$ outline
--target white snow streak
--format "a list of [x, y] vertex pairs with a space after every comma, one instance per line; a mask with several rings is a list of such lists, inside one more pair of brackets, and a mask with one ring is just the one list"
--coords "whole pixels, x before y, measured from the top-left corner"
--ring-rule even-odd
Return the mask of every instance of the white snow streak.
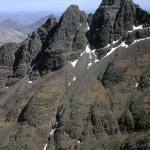
[[133, 30], [138, 30], [143, 29], [143, 25], [139, 25], [141, 26], [133, 26]]
[[93, 62], [95, 63], [99, 62], [99, 59], [97, 59]]
[[91, 52], [90, 46], [91, 45], [87, 44], [85, 52], [90, 54]]
[[88, 67], [92, 66], [92, 65], [91, 61], [89, 64], [88, 62]]
[[120, 40], [116, 40], [118, 41], [114, 41], [111, 43], [115, 44]]
[[89, 32], [90, 28], [88, 22], [87, 25], [87, 29]]
[[[108, 45], [103, 48], [106, 48], [110, 47], [110, 44], [108, 44]], [[114, 40], [114, 42], [115, 42], [115, 41]]]
[[[125, 45], [125, 41], [123, 42], [118, 46], [111, 49], [103, 58], [104, 58], [108, 56], [112, 53], [117, 49], [120, 47], [123, 47], [128, 48], [130, 46], [126, 44]], [[131, 45], [132, 45], [140, 41], [146, 40], [150, 39], [150, 37], [148, 37], [146, 38], [138, 39], [134, 41]]]
[[136, 87], [138, 87], [139, 83], [137, 82], [135, 86]]
[[47, 148], [47, 143], [46, 143], [43, 150], [46, 150]]
[[122, 42], [119, 46], [112, 48], [103, 58], [107, 57], [108, 56], [114, 52], [114, 51], [120, 47], [123, 47], [128, 48], [128, 45], [125, 44], [125, 42]]
[[138, 39], [134, 41], [131, 45], [132, 45], [140, 41], [146, 40], [150, 39], [150, 37], [148, 37], [146, 38]]
[[53, 135], [55, 133], [56, 129], [57, 128], [55, 128], [51, 130], [50, 135]]

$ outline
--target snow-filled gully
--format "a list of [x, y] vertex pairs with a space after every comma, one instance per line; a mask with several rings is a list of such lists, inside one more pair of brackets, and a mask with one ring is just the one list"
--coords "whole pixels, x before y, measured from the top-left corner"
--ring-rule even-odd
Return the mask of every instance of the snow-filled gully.
[[[49, 134], [49, 137], [53, 136], [58, 126], [58, 122], [56, 122], [54, 126], [53, 125], [52, 129]], [[48, 143], [47, 142], [44, 146], [44, 149], [42, 150], [47, 150]]]
[[[80, 57], [84, 56], [82, 55], [88, 54], [89, 56], [89, 61], [87, 65], [87, 70], [91, 68], [90, 67], [94, 64], [92, 63], [96, 63], [100, 61], [98, 58], [97, 60], [97, 55], [95, 54], [95, 50], [91, 50], [90, 47], [90, 46], [88, 43], [84, 52], [83, 50], [83, 53], [80, 54]], [[101, 59], [102, 60], [109, 56], [110, 55], [119, 48], [121, 47], [126, 48], [127, 48], [132, 45], [140, 41], [141, 41], [145, 40], [150, 39], [150, 37], [145, 38], [139, 39], [138, 39], [133, 42], [132, 44], [128, 45], [124, 42], [126, 41], [124, 41], [119, 45], [115, 47], [112, 47], [110, 51]], [[127, 32], [132, 32], [136, 30], [141, 30], [145, 29], [143, 27], [143, 25], [139, 25], [141, 26], [133, 26], [133, 30]], [[75, 60], [71, 62], [70, 62], [73, 68], [75, 68], [76, 67], [78, 63], [80, 58], [79, 58]], [[120, 39], [116, 41], [114, 41], [103, 48], [104, 50], [104, 48], [108, 48], [112, 45], [114, 45], [120, 41]], [[77, 76], [74, 76], [72, 79], [73, 83], [74, 82], [77, 80]], [[72, 85], [71, 84], [71, 81], [68, 81], [67, 87], [68, 86]], [[89, 27], [87, 23], [87, 29], [88, 31], [90, 27]], [[150, 27], [146, 27], [146, 28], [150, 28]]]

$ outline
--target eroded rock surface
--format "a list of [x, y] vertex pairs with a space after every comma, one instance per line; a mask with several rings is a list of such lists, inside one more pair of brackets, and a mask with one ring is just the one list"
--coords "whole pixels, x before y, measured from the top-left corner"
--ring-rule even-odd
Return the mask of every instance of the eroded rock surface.
[[136, 5], [130, 0], [103, 0], [96, 13], [87, 17], [85, 13], [80, 11], [78, 7], [73, 5], [68, 8], [58, 22], [51, 16], [44, 25], [30, 35], [18, 48], [18, 45], [10, 47], [4, 44], [0, 50], [0, 61], [1, 65], [0, 72], [0, 133], [0, 150], [77, 150], [150, 150], [150, 143], [150, 72], [149, 68], [150, 64], [150, 41], [149, 14]]

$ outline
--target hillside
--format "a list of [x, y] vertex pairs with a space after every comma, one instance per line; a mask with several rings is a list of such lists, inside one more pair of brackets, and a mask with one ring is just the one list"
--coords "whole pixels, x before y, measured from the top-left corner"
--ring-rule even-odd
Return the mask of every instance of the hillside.
[[5, 27], [0, 26], [0, 44], [6, 43], [13, 42], [19, 43], [23, 41], [27, 36], [22, 33], [12, 29]]
[[142, 9], [131, 0], [102, 0], [94, 14], [89, 16], [76, 5], [72, 5], [64, 12], [59, 20], [52, 16], [26, 39], [22, 43], [18, 44], [11, 43], [3, 45], [0, 49], [0, 121], [0, 149], [3, 150], [150, 150], [150, 68], [150, 13]]
[[20, 23], [19, 23], [16, 21], [12, 19], [7, 19], [5, 20], [1, 22], [0, 21], [0, 26], [1, 26], [13, 29], [17, 31], [19, 31], [27, 25]]

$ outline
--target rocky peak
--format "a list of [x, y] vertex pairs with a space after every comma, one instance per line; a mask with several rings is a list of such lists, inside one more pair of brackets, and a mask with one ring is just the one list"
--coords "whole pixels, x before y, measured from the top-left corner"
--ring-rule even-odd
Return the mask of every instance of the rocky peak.
[[[54, 50], [56, 51], [64, 51], [72, 49], [72, 44], [71, 44], [73, 39], [74, 39], [76, 34], [78, 34], [78, 32], [85, 32], [87, 20], [85, 12], [79, 10], [79, 7], [75, 5], [71, 5], [64, 13], [60, 19], [60, 20], [57, 26], [59, 26], [58, 27], [52, 39], [48, 39], [49, 41], [49, 47], [46, 47], [50, 50], [56, 49]], [[54, 40], [54, 42], [50, 41], [53, 40]], [[61, 41], [64, 40], [63, 42]]]
[[101, 6], [119, 6], [121, 1], [122, 0], [103, 0], [101, 4]]
[[[69, 60], [73, 60], [77, 59], [82, 51], [86, 48], [87, 42], [86, 36], [87, 28], [87, 17], [85, 13], [85, 12], [79, 10], [79, 7], [75, 5], [71, 5], [64, 13], [57, 24], [56, 25], [51, 35], [52, 36], [47, 36], [47, 39], [45, 43], [42, 47], [42, 51], [39, 54], [34, 61], [34, 63], [38, 64], [39, 67], [40, 65], [40, 70], [50, 70], [55, 71], [59, 69]], [[47, 56], [46, 58], [45, 60], [45, 56]]]
[[[103, 0], [102, 4], [97, 10], [94, 15], [89, 15], [87, 19], [86, 15], [76, 6], [69, 7], [57, 23], [55, 18], [51, 18], [35, 32], [30, 36], [19, 46], [6, 45], [0, 48], [0, 65], [11, 65], [14, 56], [12, 52], [16, 52], [14, 65], [15, 73], [24, 75], [22, 71], [29, 72], [21, 80], [10, 75], [7, 81], [6, 77], [9, 73], [9, 68], [4, 67], [0, 67], [0, 150], [96, 150], [150, 150], [150, 68], [150, 35], [149, 18], [149, 14], [141, 9], [130, 0], [110, 1]], [[91, 38], [87, 46], [86, 32], [91, 27], [88, 34]], [[103, 49], [108, 50], [103, 58], [99, 56]], [[102, 48], [100, 49], [91, 50], [89, 46], [90, 43], [95, 48]], [[45, 76], [39, 78], [39, 71], [42, 75], [46, 72]], [[35, 72], [34, 65], [39, 70]], [[110, 46], [102, 47], [109, 43]], [[72, 61], [66, 65], [64, 64], [69, 61]], [[89, 25], [87, 27], [87, 20]], [[96, 56], [98, 50], [98, 55]]]
[[91, 26], [90, 34], [90, 38], [89, 40], [91, 44], [91, 47], [94, 48], [98, 49], [106, 46], [107, 44], [117, 40], [123, 36], [128, 31], [132, 30], [134, 25], [136, 26], [146, 24], [146, 25], [149, 24], [150, 20], [150, 14], [145, 11], [144, 11], [136, 5], [134, 4], [132, 0], [103, 0], [102, 3], [93, 16]]
[[[35, 32], [24, 42], [22, 44], [21, 48], [17, 53], [14, 65], [15, 67], [15, 72], [17, 72], [20, 65], [27, 66], [31, 64], [37, 64], [38, 68], [41, 72], [49, 70], [53, 70], [54, 71], [60, 69], [64, 64], [66, 62], [69, 60], [74, 60], [78, 58], [82, 51], [84, 51], [86, 47], [87, 43], [86, 33], [87, 31], [87, 17], [85, 13], [86, 12], [80, 11], [78, 6], [75, 5], [71, 5], [64, 13], [60, 19], [58, 23], [55, 18], [51, 16], [44, 25], [43, 25]], [[21, 70], [21, 74], [25, 74], [22, 72]], [[22, 66], [21, 69], [22, 70]]]

